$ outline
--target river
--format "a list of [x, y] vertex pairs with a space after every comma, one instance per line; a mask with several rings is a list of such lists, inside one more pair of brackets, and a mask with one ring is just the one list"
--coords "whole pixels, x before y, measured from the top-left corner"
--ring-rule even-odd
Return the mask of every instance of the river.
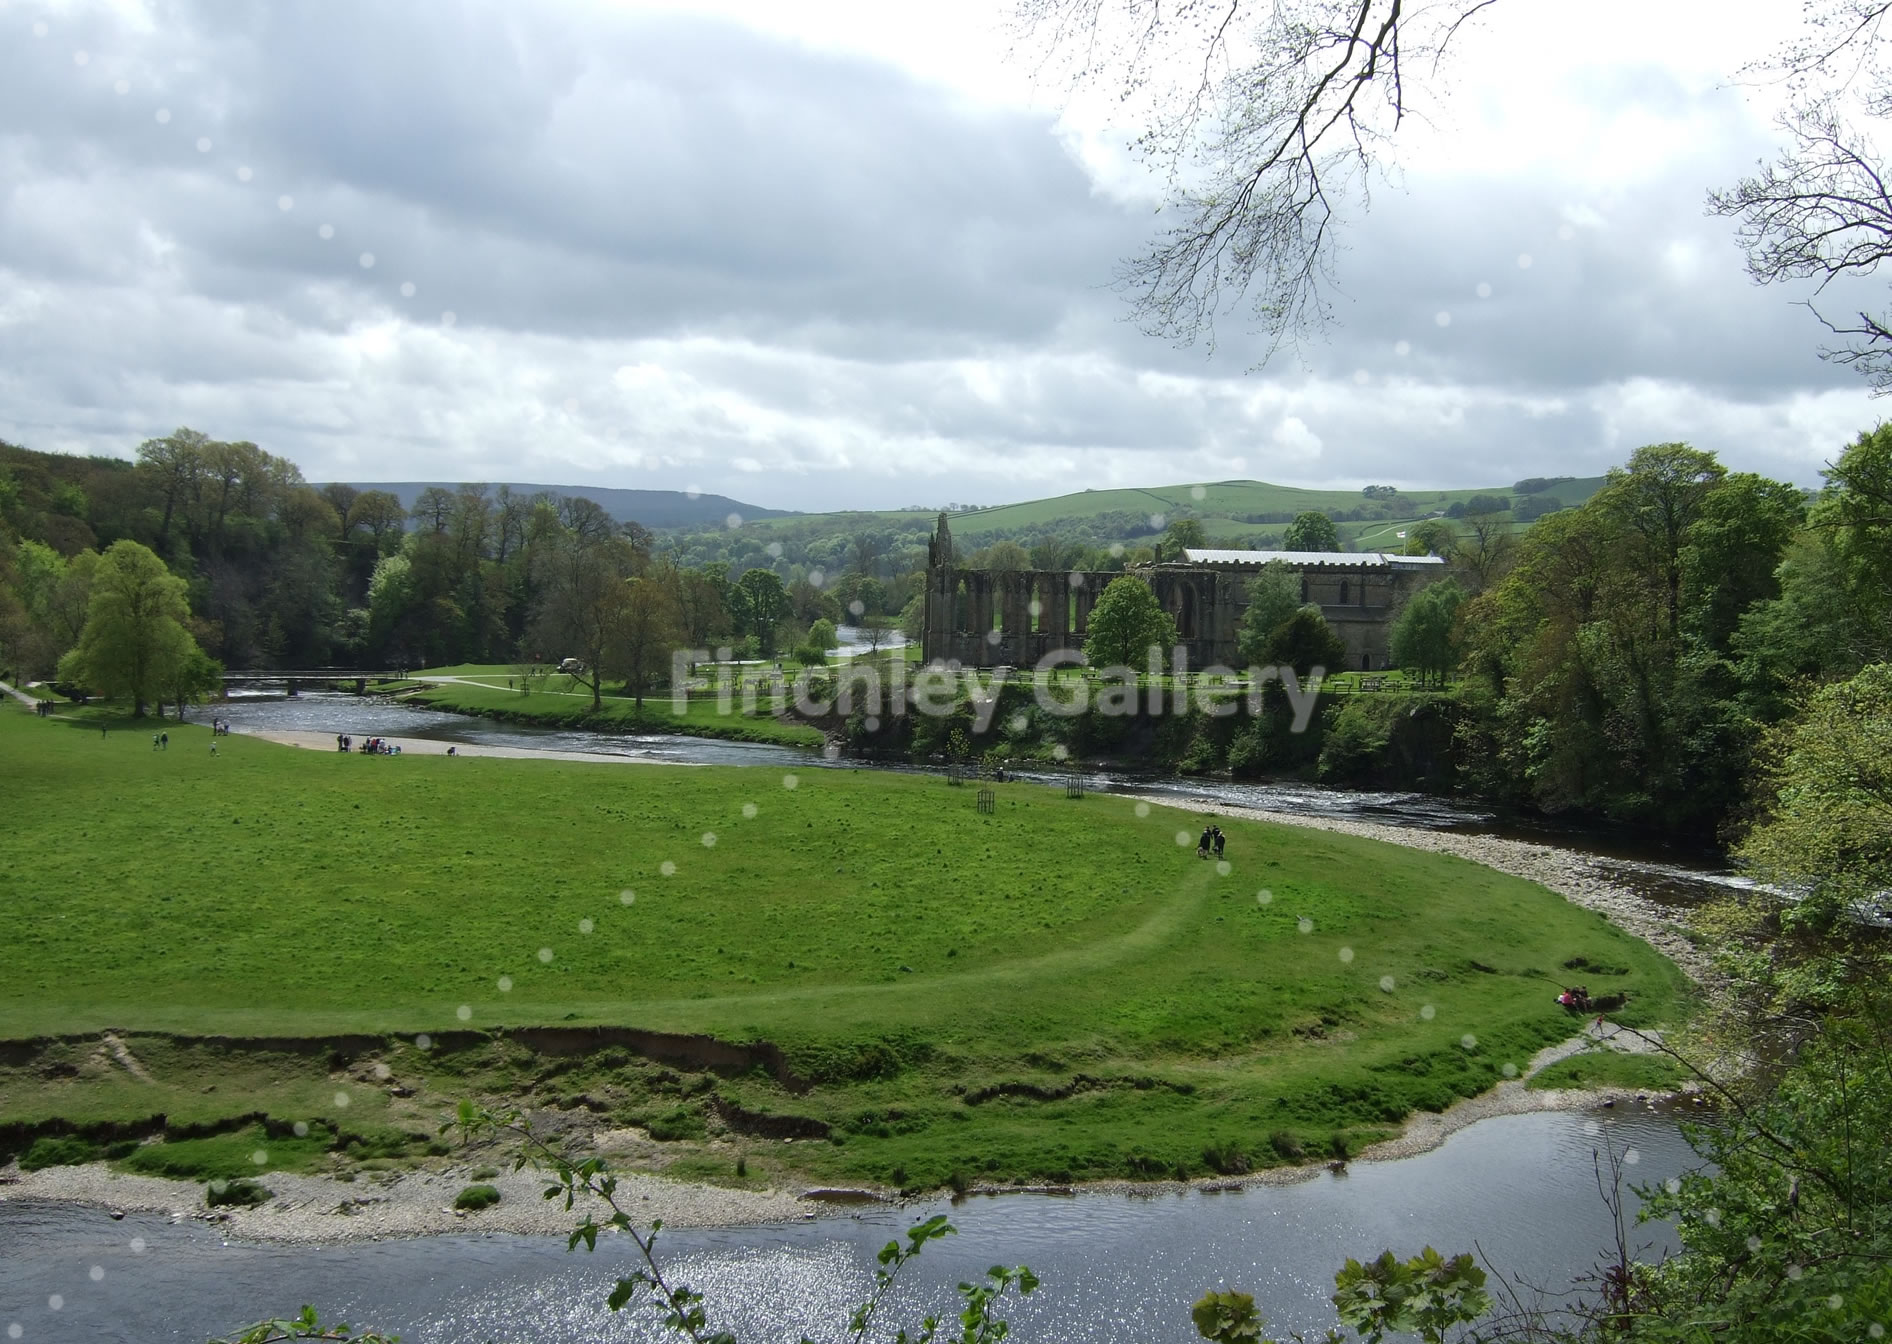
[[[1347, 1256], [1480, 1249], [1504, 1274], [1555, 1287], [1590, 1268], [1613, 1235], [1610, 1217], [1598, 1194], [1592, 1155], [1605, 1142], [1627, 1157], [1633, 1183], [1658, 1184], [1694, 1163], [1673, 1121], [1640, 1108], [1604, 1118], [1548, 1112], [1491, 1119], [1454, 1135], [1440, 1149], [1402, 1161], [1360, 1164], [1295, 1185], [1216, 1193], [978, 1197], [763, 1227], [662, 1234], [665, 1267], [706, 1294], [716, 1322], [747, 1343], [837, 1340], [848, 1310], [870, 1290], [873, 1252], [917, 1218], [945, 1211], [960, 1233], [928, 1247], [894, 1298], [888, 1320], [907, 1324], [950, 1303], [953, 1284], [996, 1263], [1030, 1265], [1045, 1282], [1038, 1294], [1008, 1311], [1020, 1340], [1060, 1344], [1176, 1344], [1195, 1339], [1187, 1308], [1210, 1287], [1252, 1291], [1277, 1331], [1331, 1326], [1332, 1275]], [[569, 1344], [663, 1339], [650, 1320], [611, 1316], [602, 1300], [636, 1255], [626, 1241], [602, 1237], [595, 1257], [567, 1253], [562, 1239], [467, 1235], [311, 1249], [227, 1244], [212, 1225], [155, 1216], [0, 1203], [0, 1321], [21, 1327], [18, 1340], [108, 1344], [200, 1344], [206, 1335], [312, 1303], [350, 1323], [399, 1332], [406, 1344]], [[1674, 1245], [1665, 1225], [1631, 1227], [1632, 1245], [1651, 1257]]]

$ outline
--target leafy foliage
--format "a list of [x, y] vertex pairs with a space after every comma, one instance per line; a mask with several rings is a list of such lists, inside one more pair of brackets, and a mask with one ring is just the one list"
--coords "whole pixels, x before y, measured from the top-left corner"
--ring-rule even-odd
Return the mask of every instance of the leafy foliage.
[[168, 572], [156, 554], [134, 541], [118, 541], [101, 557], [93, 573], [85, 625], [76, 647], [60, 661], [60, 679], [108, 696], [129, 698], [139, 712], [162, 693], [182, 688], [188, 694], [200, 687], [211, 664], [192, 661], [192, 654], [202, 655], [185, 627], [189, 614], [185, 583]]
[[1175, 622], [1161, 605], [1149, 583], [1140, 577], [1127, 575], [1110, 581], [1091, 611], [1084, 653], [1091, 666], [1142, 668], [1151, 656], [1163, 657], [1176, 642]]
[[1309, 510], [1300, 513], [1289, 523], [1283, 538], [1283, 548], [1290, 551], [1332, 552], [1341, 550], [1338, 532], [1332, 519], [1322, 512]]

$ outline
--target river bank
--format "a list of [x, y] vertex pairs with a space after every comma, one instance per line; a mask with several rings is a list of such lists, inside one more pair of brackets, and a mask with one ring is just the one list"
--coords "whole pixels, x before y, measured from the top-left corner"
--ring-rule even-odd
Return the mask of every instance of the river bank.
[[[517, 759], [535, 759], [641, 765], [690, 765], [695, 763], [654, 757], [479, 744], [461, 744], [426, 738], [402, 736], [384, 736], [379, 740], [401, 748], [402, 754]], [[284, 745], [329, 752], [337, 752], [335, 735], [312, 731], [252, 728], [239, 729], [241, 735]]]
[[[257, 1243], [303, 1246], [480, 1232], [536, 1236], [566, 1236], [586, 1210], [543, 1198], [548, 1179], [535, 1169], [514, 1171], [502, 1152], [491, 1152], [485, 1165], [458, 1164], [438, 1170], [366, 1171], [344, 1177], [271, 1172], [258, 1178], [275, 1198], [257, 1207], [208, 1209], [202, 1184], [118, 1171], [103, 1162], [22, 1172], [15, 1163], [0, 1169], [0, 1207], [12, 1201], [92, 1207], [120, 1214], [146, 1213], [216, 1224], [228, 1235]], [[642, 1130], [600, 1127], [589, 1133], [569, 1132], [576, 1156], [606, 1158], [617, 1177], [619, 1202], [643, 1227], [656, 1220], [678, 1229], [757, 1226], [845, 1213], [861, 1206], [917, 1207], [936, 1201], [937, 1195], [904, 1195], [890, 1188], [744, 1190], [667, 1178], [637, 1165], [663, 1159], [661, 1146]], [[1584, 1048], [1642, 1049], [1640, 1036], [1587, 1029], [1571, 1040], [1542, 1050], [1519, 1076], [1440, 1112], [1410, 1115], [1398, 1136], [1362, 1150], [1351, 1163], [1400, 1162], [1431, 1152], [1462, 1131], [1493, 1118], [1555, 1112], [1636, 1113], [1657, 1104], [1648, 1094], [1625, 1088], [1536, 1090], [1527, 1081], [1543, 1068]], [[1352, 1164], [1315, 1163], [1267, 1169], [1241, 1176], [1177, 1181], [1096, 1181], [1049, 1188], [974, 1184], [967, 1195], [1104, 1195], [1141, 1198], [1299, 1184]], [[499, 1204], [471, 1213], [452, 1208], [458, 1191], [474, 1183], [492, 1184], [502, 1195]], [[590, 1212], [601, 1220], [609, 1210], [594, 1200]]]
[[[472, 1182], [472, 1170], [449, 1166], [442, 1170], [404, 1172], [384, 1175], [362, 1168], [353, 1181], [270, 1172], [263, 1177], [277, 1197], [269, 1204], [255, 1210], [231, 1212], [224, 1226], [243, 1237], [303, 1242], [332, 1240], [338, 1237], [369, 1238], [409, 1236], [465, 1230], [470, 1224], [479, 1228], [541, 1234], [568, 1229], [569, 1221], [553, 1215], [564, 1212], [548, 1208], [538, 1197], [540, 1187], [537, 1179], [529, 1175], [508, 1178], [519, 1183], [516, 1189], [506, 1187], [506, 1197], [497, 1209], [461, 1218], [450, 1209], [452, 1198], [464, 1184]], [[247, 829], [266, 817], [292, 817], [295, 810], [312, 803], [324, 816], [345, 816], [339, 805], [326, 808], [319, 806], [321, 799], [309, 793], [315, 777], [337, 776], [332, 786], [342, 791], [336, 797], [355, 801], [357, 808], [366, 800], [370, 815], [411, 811], [417, 806], [413, 792], [420, 780], [437, 776], [443, 781], [462, 777], [450, 766], [442, 776], [438, 764], [398, 785], [394, 782], [402, 775], [397, 767], [391, 771], [364, 765], [364, 771], [311, 772], [306, 766], [297, 766], [289, 753], [252, 752], [235, 754], [256, 767], [242, 784], [243, 823]], [[637, 1211], [680, 1225], [715, 1226], [778, 1221], [809, 1215], [830, 1206], [822, 1201], [806, 1199], [806, 1193], [790, 1185], [796, 1178], [792, 1174], [784, 1181], [779, 1172], [773, 1178], [776, 1184], [790, 1188], [769, 1190], [733, 1190], [724, 1186], [692, 1185], [649, 1173], [639, 1173], [635, 1193]], [[87, 1203], [107, 1207], [133, 1207], [161, 1213], [179, 1213], [200, 1208], [203, 1186], [193, 1182], [169, 1182], [115, 1175], [101, 1166], [71, 1168], [50, 1168], [42, 1172], [18, 1175], [13, 1183], [0, 1187], [0, 1195], [10, 1198], [48, 1199]], [[1626, 1091], [1609, 1093], [1548, 1092], [1528, 1090], [1520, 1081], [1506, 1081], [1493, 1089], [1452, 1106], [1440, 1114], [1422, 1113], [1406, 1122], [1398, 1136], [1370, 1150], [1373, 1159], [1397, 1159], [1438, 1147], [1448, 1135], [1488, 1117], [1526, 1112], [1580, 1108], [1634, 1095]], [[1446, 875], [1436, 883], [1436, 891], [1422, 883], [1423, 874], [1415, 870], [1412, 874], [1398, 873], [1396, 856], [1384, 851], [1365, 852], [1367, 847], [1361, 846], [1356, 867], [1338, 869], [1340, 885], [1347, 891], [1364, 891], [1377, 882], [1386, 889], [1384, 899], [1398, 906], [1403, 902], [1411, 906], [1410, 917], [1421, 921], [1430, 916], [1448, 917], [1448, 923], [1441, 926], [1441, 937], [1464, 927], [1462, 920], [1475, 917], [1486, 907], [1474, 904], [1461, 909], [1454, 902], [1467, 898], [1466, 889], [1477, 886], [1470, 874]], [[652, 1142], [644, 1131], [603, 1128], [607, 1124], [644, 1123], [633, 1108], [643, 1106], [645, 1098], [606, 1100], [603, 1108], [617, 1114], [614, 1122], [586, 1114], [593, 1106], [580, 1096], [578, 1106], [572, 1103], [580, 1087], [560, 1085], [546, 1089], [546, 1102], [554, 1108], [547, 1113], [561, 1115], [567, 1120], [560, 1130], [584, 1151], [608, 1155], [624, 1164], [627, 1171], [642, 1166], [660, 1166], [679, 1149]], [[1495, 842], [1483, 837], [1450, 836], [1361, 823], [1333, 823], [1330, 818], [1326, 829], [1343, 830], [1354, 828], [1355, 835], [1413, 848], [1438, 850], [1444, 849], [1497, 869], [1504, 869], [1504, 862], [1523, 864], [1533, 859], [1543, 861], [1559, 857], [1558, 852], [1546, 846], [1520, 846], [1508, 853], [1505, 846], [1516, 842]], [[1304, 1180], [1322, 1170], [1318, 1165], [1304, 1168], [1276, 1170], [1251, 1177], [1207, 1177], [1186, 1183], [1179, 1181], [1160, 1182], [1109, 1180], [1081, 1183], [1074, 1188], [1104, 1192], [1147, 1194], [1168, 1190], [1223, 1189], [1250, 1184], [1292, 1183]], [[1161, 869], [1186, 888], [1190, 884], [1207, 887], [1215, 881], [1208, 869], [1179, 854], [1168, 843], [1175, 823], [1150, 819], [1147, 824], [1155, 833], [1125, 850], [1122, 862], [1142, 862], [1153, 854], [1162, 854]], [[139, 751], [124, 757], [123, 771], [144, 771], [164, 786], [167, 798], [176, 795], [180, 775], [203, 774], [206, 779], [225, 779], [224, 775], [211, 775], [204, 772], [231, 770], [237, 761], [231, 758], [214, 764], [194, 753], [173, 760]], [[1034, 1075], [1021, 1081], [1004, 1072], [981, 1074], [981, 1081], [996, 1078], [1019, 1095], [1050, 1103], [1063, 1101], [1067, 1094], [1076, 1094], [1080, 1083], [1096, 1083], [1096, 1079], [1080, 1078], [1074, 1066], [1058, 1063], [1039, 1067], [1044, 1077]], [[1195, 905], [1222, 898], [1206, 890], [1186, 901], [1171, 891], [1169, 883], [1157, 883], [1149, 889], [1166, 893], [1166, 908], [1151, 911], [1152, 927], [1161, 931], [1173, 926], [1176, 921], [1195, 912], [1205, 917], [1205, 921], [1220, 925], [1222, 918], [1206, 919], [1211, 908], [1196, 912]], [[832, 780], [838, 800], [832, 804], [846, 814], [846, 796], [850, 791], [872, 786], [878, 801], [887, 793], [914, 793], [927, 786], [924, 781], [890, 778], [871, 781], [861, 780], [852, 772], [843, 772]], [[778, 1099], [772, 1094], [746, 1092], [741, 1084], [730, 1083], [728, 1114], [738, 1117], [745, 1124], [753, 1124], [755, 1115], [771, 1108]], [[765, 796], [762, 809], [770, 818], [779, 813], [793, 817], [787, 810], [791, 796], [800, 807], [828, 806], [830, 802], [811, 790], [796, 791], [792, 773], [779, 781], [786, 791], [772, 796], [781, 801], [771, 802]], [[1031, 821], [1029, 829], [1042, 840], [1049, 833], [1054, 841], [1059, 837], [1052, 828], [1059, 825], [1084, 826], [1089, 808], [1074, 808], [1059, 802], [1041, 819]], [[767, 780], [767, 776], [761, 772], [745, 777], [738, 791], [726, 798], [719, 795], [686, 806], [679, 816], [682, 821], [694, 823], [696, 817], [714, 815], [717, 808], [729, 814], [732, 799], [742, 797], [750, 779]], [[1026, 1157], [1003, 1176], [1017, 1175], [1026, 1180], [1053, 1180], [1063, 1183], [1070, 1177], [1059, 1170], [1064, 1164]], [[853, 1169], [841, 1173], [832, 1162], [825, 1164], [832, 1170], [824, 1172], [818, 1162], [811, 1176], [805, 1175], [799, 1179], [885, 1180], [886, 1165], [864, 1170], [857, 1161]], [[1101, 950], [1092, 955], [1110, 958], [1110, 964], [1121, 967], [1134, 964], [1123, 960], [1123, 954], [1133, 950], [1146, 969], [1150, 960], [1146, 944], [1134, 940], [1119, 948], [1120, 939], [1099, 944]], [[1510, 1057], [1525, 1067], [1520, 1072], [1527, 1076], [1570, 1048], [1567, 1040], [1531, 1056], [1529, 1047]], [[592, 761], [615, 758], [591, 753], [552, 751], [539, 748], [511, 747], [495, 749], [516, 756], [539, 756], [560, 760]], [[432, 1096], [425, 1094], [408, 1105], [410, 1110], [425, 1103], [424, 1109], [398, 1117], [404, 1124], [409, 1118], [425, 1124], [437, 1115], [440, 1096], [452, 1097], [436, 1087]], [[90, 753], [111, 748], [97, 746], [91, 738], [69, 739], [63, 734], [56, 734], [38, 745], [49, 748]], [[1107, 1134], [1102, 1141], [1109, 1164], [1104, 1170], [1124, 1171], [1126, 1166], [1120, 1156], [1136, 1138], [1133, 1134], [1120, 1142]], [[1024, 786], [1006, 807], [1041, 811], [1046, 805], [1035, 786]], [[273, 782], [293, 785], [293, 791], [279, 796], [266, 795], [265, 790], [273, 783], [269, 772], [286, 768], [294, 774], [294, 779]], [[332, 736], [303, 731], [300, 746], [319, 751], [333, 750]], [[633, 907], [617, 889], [616, 872], [605, 873], [614, 880], [592, 883], [627, 911]], [[936, 1188], [945, 1178], [944, 1170], [928, 1173], [914, 1166], [915, 1186]], [[1324, 1123], [1313, 1125], [1309, 1137], [1309, 1151], [1326, 1151], [1328, 1126]], [[767, 1166], [769, 1150], [777, 1143], [799, 1142], [798, 1138], [782, 1137], [751, 1149], [749, 1161], [755, 1165], [759, 1154]], [[1507, 1013], [1506, 1023], [1517, 1021], [1517, 1012], [1527, 1012], [1526, 998], [1535, 1002], [1535, 991], [1526, 986], [1518, 993], [1514, 1012]], [[1187, 1103], [1171, 1103], [1182, 1108], [1175, 1111], [1166, 1133], [1173, 1134], [1176, 1123], [1194, 1116], [1199, 1108]], [[466, 1021], [477, 1014], [484, 1020], [493, 1009], [476, 1002], [462, 1007], [457, 1020]], [[732, 1165], [742, 1152], [738, 1146], [722, 1150], [713, 1138], [701, 1151], [721, 1153]], [[1109, 808], [1134, 830], [1129, 804], [1113, 800]], [[1478, 1024], [1478, 1035], [1488, 1043], [1501, 1028], [1490, 1019]], [[581, 938], [593, 930], [582, 926], [594, 923], [595, 909], [586, 904], [586, 916], [582, 923], [573, 918], [570, 923], [579, 925]], [[725, 836], [725, 844], [713, 851], [717, 857], [741, 853], [732, 837]], [[636, 906], [639, 916], [648, 919], [647, 911], [660, 908], [647, 889], [646, 898]], [[509, 1165], [503, 1152], [486, 1151], [479, 1155], [492, 1165], [502, 1167]], [[1576, 870], [1564, 874], [1550, 873], [1559, 880], [1547, 883], [1556, 889], [1573, 885]], [[676, 789], [688, 789], [693, 781], [705, 778], [694, 773], [667, 781]], [[1288, 815], [1247, 808], [1265, 819], [1291, 822], [1305, 820]], [[1570, 936], [1580, 941], [1595, 935], [1593, 922], [1584, 921], [1584, 929], [1572, 929]], [[771, 840], [753, 851], [773, 857], [782, 852], [783, 845]], [[1284, 968], [1282, 974], [1298, 983], [1303, 970], [1299, 960]], [[1244, 983], [1253, 978], [1255, 963], [1244, 959], [1239, 970]], [[885, 1161], [891, 1166], [901, 1157], [912, 1163], [914, 1149], [904, 1153], [895, 1149]], [[635, 933], [636, 925], [627, 924], [610, 932], [613, 937], [626, 938]], [[853, 1136], [857, 1146], [884, 1136], [862, 1131]], [[576, 959], [580, 954], [571, 944], [560, 944], [560, 957]], [[1550, 1029], [1536, 1034], [1530, 1043], [1531, 1049], [1551, 1038]], [[1551, 909], [1544, 913], [1555, 920], [1573, 921], [1576, 917]], [[510, 974], [497, 985], [501, 995], [514, 991]], [[1192, 806], [1187, 800], [1165, 798], [1157, 800], [1164, 806]], [[457, 790], [453, 796], [456, 807], [483, 800], [466, 798]], [[1485, 850], [1473, 854], [1448, 846], [1487, 845]], [[998, 1056], [1001, 1068], [1018, 1071], [1010, 1056]], [[377, 786], [389, 795], [378, 808], [372, 793]], [[893, 954], [919, 961], [918, 950], [901, 949]], [[908, 1179], [900, 1167], [894, 1165], [894, 1180], [906, 1186]], [[497, 821], [474, 828], [481, 833], [500, 831]], [[1235, 1135], [1250, 1145], [1260, 1140], [1260, 1133]], [[1195, 1170], [1200, 1171], [1193, 1148], [1183, 1154]], [[519, 967], [506, 963], [492, 968], [520, 975]], [[932, 796], [929, 792], [924, 817], [933, 818], [937, 809], [931, 806]], [[86, 944], [86, 956], [96, 959], [99, 951], [95, 943]], [[404, 1087], [396, 1092], [389, 1083], [389, 1096], [404, 1097], [412, 1094]], [[1079, 846], [1075, 831], [1064, 849], [1074, 852]], [[443, 742], [424, 743], [442, 755], [447, 748]], [[764, 1128], [755, 1136], [759, 1139], [782, 1131], [779, 1125], [772, 1131]], [[701, 921], [701, 904], [691, 906], [691, 919]], [[701, 842], [705, 856], [712, 853], [713, 837]], [[1525, 871], [1518, 874], [1540, 881], [1545, 880], [1538, 871]], [[1033, 881], [1020, 879], [1020, 890], [1029, 890], [1038, 885]], [[507, 882], [495, 882], [490, 876], [483, 881], [485, 886], [507, 887]], [[874, 987], [871, 992], [891, 1001], [891, 992]], [[88, 816], [85, 824], [95, 827], [101, 824], [97, 814]], [[216, 795], [210, 800], [220, 806], [237, 806]], [[1496, 1073], [1496, 1061], [1507, 1058], [1503, 1053], [1492, 1056], [1491, 1072]], [[336, 831], [332, 823], [324, 823], [331, 844]], [[1349, 949], [1342, 951], [1338, 964], [1350, 963]], [[1449, 1028], [1449, 1040], [1455, 1043], [1460, 1027]], [[723, 890], [730, 884], [718, 881], [706, 889]], [[1086, 829], [1081, 834], [1086, 841], [1096, 839], [1096, 833]], [[859, 901], [849, 901], [844, 907], [851, 912], [859, 908]], [[396, 1069], [402, 1071], [404, 1084], [406, 1064], [395, 1058]], [[1205, 1133], [1203, 1137], [1222, 1140], [1230, 1135]], [[1143, 935], [1140, 928], [1129, 931], [1131, 941]], [[1193, 1095], [1192, 1089], [1177, 1088], [1175, 1095]], [[1214, 940], [1219, 945], [1227, 941], [1227, 936], [1218, 932]], [[537, 959], [543, 964], [550, 964], [553, 957], [543, 954]], [[1094, 976], [1081, 976], [1078, 983], [1094, 983]], [[707, 857], [689, 861], [698, 867], [708, 862]], [[1082, 1165], [1071, 1163], [1069, 1168], [1085, 1175]], [[1014, 1185], [989, 1187], [995, 1191], [1015, 1189]], [[959, 968], [941, 965], [939, 975]], [[301, 1113], [320, 1117], [324, 1112], [318, 1109]], [[798, 1155], [804, 1150], [780, 1148], [782, 1155], [792, 1151]], [[891, 1193], [883, 1189], [873, 1193], [884, 1199]], [[379, 949], [385, 940], [377, 934], [374, 945]], [[1637, 931], [1625, 921], [1618, 921], [1629, 932]], [[693, 835], [696, 828], [693, 824], [681, 828]], [[1567, 955], [1568, 945], [1551, 955]], [[1140, 1175], [1139, 1167], [1131, 1164], [1128, 1171]], [[1169, 1162], [1155, 1168], [1159, 1172], [1169, 1169]], [[1093, 1174], [1100, 1171], [1095, 1162], [1088, 1168]], [[110, 1073], [109, 1060], [98, 1066]], [[76, 1067], [90, 1067], [84, 1060], [77, 1060]], [[1217, 805], [1212, 810], [1231, 811], [1227, 806]], [[675, 938], [666, 938], [665, 946], [674, 946]], [[1112, 993], [1122, 993], [1120, 979]], [[1516, 935], [1528, 934], [1529, 930], [1521, 926]], [[1619, 893], [1625, 902], [1632, 901], [1627, 893]], [[830, 1151], [823, 1145], [818, 1152], [824, 1156]], [[1526, 964], [1553, 965], [1549, 960]], [[1556, 902], [1545, 903], [1534, 897], [1541, 904], [1555, 908]], [[961, 965], [978, 960], [969, 955]], [[1111, 1078], [1106, 1083], [1134, 1081]], [[601, 1095], [595, 1087], [591, 1089], [594, 1099]], [[1612, 933], [1607, 941], [1621, 943]], [[1386, 1133], [1386, 1126], [1379, 1126], [1375, 1132]], [[982, 1189], [976, 1182], [967, 1182], [974, 1189]], [[277, 757], [273, 764], [263, 758], [269, 756]], [[242, 861], [246, 872], [252, 860]], [[1430, 1021], [1431, 1009], [1426, 1009], [1425, 1019]], [[804, 949], [798, 946], [792, 950], [801, 955]], [[366, 1077], [354, 1080], [367, 1086]], [[1203, 804], [1199, 810], [1210, 810], [1210, 804]], [[299, 1112], [290, 1109], [286, 1114], [292, 1117]], [[270, 847], [266, 845], [256, 853], [265, 853]], [[838, 1125], [845, 1124], [845, 1118], [833, 1121]], [[1055, 851], [1061, 847], [1054, 843], [1048, 847]], [[524, 944], [529, 950], [536, 938]], [[987, 1113], [967, 1111], [976, 1117]], [[792, 839], [792, 830], [781, 834]], [[385, 849], [385, 843], [376, 839], [376, 844]], [[570, 913], [575, 916], [580, 911], [576, 906]], [[430, 923], [428, 937], [435, 937]], [[1388, 1117], [1400, 1113], [1396, 1110], [1388, 1112]], [[480, 940], [480, 947], [493, 940]], [[554, 836], [562, 836], [564, 831], [554, 831]], [[464, 924], [469, 916], [464, 914], [460, 922]], [[975, 1170], [968, 1160], [966, 1170]], [[1335, 1125], [1332, 1131], [1338, 1133], [1341, 1126]], [[605, 779], [594, 776], [602, 786]], [[1599, 889], [1608, 887], [1599, 880]], [[1455, 1045], [1449, 1053], [1458, 1054]], [[135, 958], [126, 965], [138, 964]], [[667, 826], [665, 832], [679, 827]], [[1507, 1064], [1506, 1073], [1514, 1071]], [[711, 1085], [706, 1074], [705, 1085]]]

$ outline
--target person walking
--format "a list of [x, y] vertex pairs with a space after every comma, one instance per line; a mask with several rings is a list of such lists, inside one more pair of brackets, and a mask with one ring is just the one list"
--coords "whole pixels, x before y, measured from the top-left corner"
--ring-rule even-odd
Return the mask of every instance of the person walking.
[[158, 750], [160, 746], [159, 735], [154, 734], [153, 739], [153, 748], [154, 752]]
[[160, 749], [168, 751], [168, 731], [160, 733]]
[[1213, 854], [1218, 860], [1223, 856], [1226, 838], [1219, 825], [1212, 828]]

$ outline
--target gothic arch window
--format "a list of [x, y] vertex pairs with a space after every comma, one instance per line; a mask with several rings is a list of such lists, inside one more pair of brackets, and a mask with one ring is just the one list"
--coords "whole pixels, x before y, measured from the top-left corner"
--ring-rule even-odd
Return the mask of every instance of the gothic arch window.
[[1348, 581], [1343, 579], [1340, 584], [1339, 601], [1340, 605], [1346, 605], [1350, 599], [1350, 586]]
[[1310, 593], [1309, 580], [1305, 574], [1301, 578], [1300, 599], [1303, 604], [1309, 601]]

